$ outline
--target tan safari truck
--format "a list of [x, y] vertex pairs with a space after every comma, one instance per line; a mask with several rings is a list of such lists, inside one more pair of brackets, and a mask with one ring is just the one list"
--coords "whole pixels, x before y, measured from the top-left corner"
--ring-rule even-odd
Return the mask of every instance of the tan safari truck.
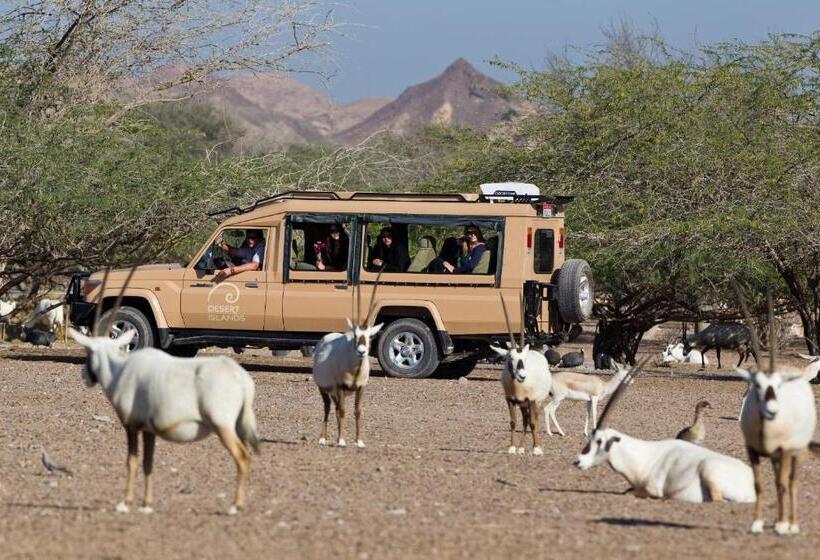
[[[509, 340], [499, 295], [504, 295], [516, 335], [521, 327], [519, 296], [524, 298], [526, 338], [530, 341], [557, 345], [580, 332], [580, 323], [592, 315], [593, 285], [589, 264], [581, 260], [565, 260], [564, 208], [573, 198], [540, 194], [535, 186], [518, 183], [482, 184], [480, 194], [394, 194], [359, 192], [288, 192], [261, 199], [248, 208], [233, 208], [217, 214], [229, 215], [187, 264], [159, 264], [139, 266], [125, 289], [123, 302], [111, 324], [112, 334], [131, 328], [138, 331], [130, 349], [155, 345], [174, 355], [192, 356], [202, 347], [265, 347], [274, 350], [310, 349], [325, 333], [346, 330], [346, 319], [366, 312], [379, 272], [383, 268], [373, 308], [374, 322], [385, 324], [372, 348], [383, 370], [391, 376], [421, 378], [432, 374], [465, 375], [487, 354], [490, 342]], [[100, 294], [103, 273], [74, 275], [68, 293], [73, 324], [94, 328], [95, 305], [103, 305], [101, 324], [105, 324], [129, 271], [111, 271], [104, 294]], [[257, 265], [245, 267], [254, 254]], [[220, 271], [235, 272], [221, 279]]]

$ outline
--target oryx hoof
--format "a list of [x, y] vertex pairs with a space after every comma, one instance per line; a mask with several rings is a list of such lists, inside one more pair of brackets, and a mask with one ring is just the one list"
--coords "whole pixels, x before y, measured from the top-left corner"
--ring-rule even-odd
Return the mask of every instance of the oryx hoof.
[[154, 509], [151, 507], [146, 505], [139, 508], [138, 511], [143, 514], [150, 514], [154, 513]]
[[115, 506], [115, 511], [119, 513], [129, 513], [130, 509], [128, 505], [124, 502], [120, 502]]
[[361, 440], [357, 440], [355, 445], [357, 446], [355, 447], [362, 449], [366, 447], [363, 441]]
[[517, 454], [522, 455], [524, 455], [526, 451], [524, 447], [520, 447], [518, 448], [517, 449]]
[[763, 533], [764, 526], [764, 522], [762, 519], [758, 519], [753, 522], [753, 523], [750, 528], [750, 532], [753, 534], [759, 534]]
[[324, 438], [319, 438], [318, 443], [318, 445], [323, 446], [324, 446], [327, 444], [327, 440]]
[[342, 448], [346, 447], [346, 443], [345, 440], [340, 438], [337, 443], [337, 447], [342, 447]]
[[510, 446], [508, 449], [508, 454], [513, 454], [513, 455], [517, 453], [517, 448], [514, 446]]
[[795, 523], [790, 525], [789, 530], [790, 534], [795, 535], [799, 534], [800, 530], [799, 525]]
[[791, 534], [790, 528], [790, 524], [787, 522], [776, 522], [774, 526], [774, 530], [776, 534], [781, 535], [787, 535]]
[[228, 517], [229, 516], [234, 516], [238, 514], [239, 510], [236, 505], [232, 505], [227, 512]]
[[532, 455], [537, 456], [541, 456], [543, 455], [543, 451], [541, 447], [534, 447], [532, 451]]

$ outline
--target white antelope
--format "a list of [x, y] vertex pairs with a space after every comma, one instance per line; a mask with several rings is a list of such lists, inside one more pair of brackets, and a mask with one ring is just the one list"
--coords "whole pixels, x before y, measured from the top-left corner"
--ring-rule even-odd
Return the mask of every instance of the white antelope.
[[687, 354], [685, 353], [684, 344], [679, 342], [675, 344], [669, 344], [662, 352], [662, 363], [666, 365], [677, 363], [701, 363], [705, 368], [705, 365], [709, 365], [709, 361], [699, 350], [693, 349]]
[[548, 435], [552, 435], [550, 419], [555, 423], [556, 428], [561, 436], [565, 435], [557, 420], [555, 413], [563, 399], [587, 402], [587, 408], [584, 427], [584, 436], [588, 435], [590, 422], [593, 430], [597, 427], [597, 405], [600, 399], [609, 396], [617, 387], [628, 371], [625, 367], [616, 363], [616, 372], [610, 380], [606, 381], [596, 376], [563, 371], [552, 372], [552, 383], [550, 392], [553, 398], [544, 408], [546, 427]]
[[64, 324], [63, 300], [42, 299], [38, 301], [31, 313], [24, 323], [25, 328], [28, 330], [38, 329], [53, 333], [62, 328]]
[[631, 486], [636, 497], [670, 499], [696, 503], [712, 501], [751, 502], [756, 498], [752, 472], [749, 466], [739, 460], [682, 440], [670, 439], [658, 441], [648, 441], [635, 438], [605, 426], [607, 416], [627, 386], [639, 372], [646, 359], [626, 376], [612, 395], [599, 420], [599, 427], [593, 431], [574, 464], [583, 470], [605, 463], [626, 479]]
[[321, 338], [314, 351], [313, 378], [323, 399], [324, 413], [319, 445], [327, 445], [327, 425], [332, 400], [336, 410], [337, 428], [337, 447], [345, 447], [346, 443], [343, 434], [343, 425], [345, 414], [345, 401], [350, 392], [355, 394], [354, 410], [356, 447], [365, 448], [361, 435], [361, 408], [363, 391], [368, 382], [371, 368], [369, 355], [371, 340], [380, 330], [384, 324], [370, 325], [380, 273], [374, 286], [368, 311], [363, 324], [361, 320], [361, 298], [360, 283], [357, 287], [357, 325], [347, 318], [347, 323], [350, 330], [344, 333], [330, 333]]
[[[740, 423], [753, 471], [757, 496], [754, 520], [749, 531], [760, 534], [764, 529], [763, 510], [763, 489], [760, 477], [760, 457], [769, 457], [773, 465], [777, 495], [778, 514], [774, 529], [778, 535], [799, 534], [798, 511], [798, 469], [809, 448], [816, 424], [816, 410], [813, 392], [809, 384], [820, 368], [820, 360], [815, 359], [803, 370], [785, 367], [777, 368], [777, 342], [772, 299], [770, 291], [768, 297], [768, 308], [770, 320], [770, 356], [768, 372], [764, 372], [758, 361], [758, 371], [751, 372], [739, 367], [735, 369], [749, 385], [741, 407]], [[736, 287], [740, 302], [751, 333], [751, 340], [755, 357], [760, 356], [761, 345], [740, 290]], [[789, 494], [790, 510], [787, 518], [785, 503], [787, 489]]]
[[[125, 499], [116, 506], [117, 512], [128, 512], [134, 500], [134, 483], [138, 460], [138, 438], [141, 431], [143, 438], [143, 470], [145, 478], [144, 500], [140, 512], [152, 513], [154, 500], [152, 477], [153, 459], [156, 435], [165, 440], [181, 443], [198, 441], [215, 432], [236, 462], [238, 475], [234, 502], [227, 514], [234, 515], [244, 506], [251, 459], [250, 447], [259, 452], [253, 403], [255, 390], [253, 380], [241, 366], [226, 356], [195, 358], [177, 358], [150, 347], [127, 354], [124, 350], [137, 332], [130, 329], [115, 339], [104, 336], [88, 337], [70, 328], [71, 337], [86, 349], [87, 356], [82, 378], [89, 387], [99, 383], [126, 431], [128, 447]], [[122, 292], [110, 316], [115, 317]], [[99, 325], [99, 304], [94, 325]], [[110, 320], [101, 331], [107, 333], [110, 327]], [[123, 293], [129, 281], [130, 275], [123, 286]], [[105, 279], [100, 294], [105, 290]]]
[[[505, 359], [501, 380], [510, 416], [510, 445], [507, 452], [512, 453], [524, 454], [526, 433], [528, 426], [532, 434], [533, 446], [532, 455], [544, 455], [539, 442], [539, 419], [540, 411], [549, 395], [551, 384], [551, 375], [548, 362], [543, 353], [531, 350], [525, 342], [525, 324], [523, 300], [521, 302], [521, 333], [520, 344], [516, 344], [503, 295], [501, 301], [511, 343], [510, 349], [491, 346], [494, 351]], [[515, 446], [516, 408], [520, 408], [522, 419], [522, 430], [518, 447]]]

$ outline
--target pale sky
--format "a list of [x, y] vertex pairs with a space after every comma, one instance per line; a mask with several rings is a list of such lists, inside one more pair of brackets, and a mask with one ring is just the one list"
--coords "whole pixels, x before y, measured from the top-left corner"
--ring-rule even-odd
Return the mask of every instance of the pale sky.
[[810, 33], [820, 28], [820, 1], [816, 0], [509, 0], [343, 0], [343, 4], [328, 0], [328, 6], [335, 6], [336, 20], [352, 23], [345, 31], [353, 37], [334, 40], [336, 75], [327, 88], [308, 77], [296, 77], [319, 88], [341, 103], [364, 97], [398, 96], [406, 87], [433, 78], [458, 57], [463, 57], [481, 71], [503, 81], [510, 81], [513, 76], [502, 74], [487, 63], [496, 56], [529, 68], [542, 68], [546, 53], [562, 51], [565, 46], [590, 47], [602, 43], [601, 29], [623, 20], [630, 21], [642, 30], [656, 30], [676, 48], [692, 49], [698, 45], [737, 39], [749, 42], [759, 41], [772, 32]]

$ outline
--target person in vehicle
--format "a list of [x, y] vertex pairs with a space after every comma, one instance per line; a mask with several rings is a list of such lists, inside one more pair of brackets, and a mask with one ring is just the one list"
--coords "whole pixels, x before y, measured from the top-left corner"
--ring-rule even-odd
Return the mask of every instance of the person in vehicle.
[[468, 226], [465, 230], [462, 240], [466, 247], [466, 253], [462, 256], [458, 266], [456, 266], [446, 261], [442, 264], [448, 272], [455, 273], [472, 273], [479, 261], [482, 255], [487, 249], [484, 238], [479, 228], [472, 226]]
[[395, 242], [391, 228], [383, 228], [370, 254], [370, 264], [369, 268], [372, 270], [379, 270], [383, 269], [386, 272], [405, 272], [410, 264], [409, 254], [406, 247], [399, 243]]
[[432, 273], [443, 273], [448, 272], [444, 265], [445, 261], [454, 267], [458, 266], [458, 261], [460, 254], [460, 248], [458, 240], [454, 237], [446, 237], [443, 242], [441, 249], [437, 257], [430, 262], [425, 269], [425, 272]]
[[338, 271], [342, 271], [346, 270], [348, 260], [349, 244], [349, 239], [341, 224], [331, 224], [328, 229], [328, 234], [324, 241], [321, 241], [314, 244], [314, 249], [316, 253], [316, 266], [318, 270]]
[[218, 246], [231, 257], [236, 257], [241, 261], [240, 264], [229, 266], [217, 271], [214, 277], [214, 281], [220, 281], [231, 276], [242, 272], [260, 270], [263, 266], [265, 250], [265, 244], [263, 232], [257, 229], [247, 230], [245, 240], [241, 247], [234, 247], [230, 245], [222, 239], [217, 242]]

